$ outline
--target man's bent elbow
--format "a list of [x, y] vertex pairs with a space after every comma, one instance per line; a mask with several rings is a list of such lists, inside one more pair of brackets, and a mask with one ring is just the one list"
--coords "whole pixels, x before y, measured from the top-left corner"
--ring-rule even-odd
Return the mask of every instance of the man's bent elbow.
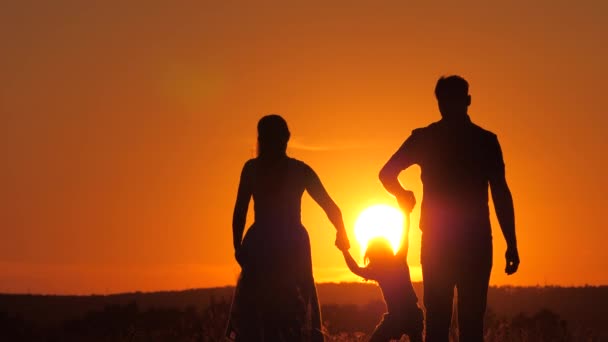
[[384, 184], [390, 183], [393, 180], [397, 178], [397, 176], [395, 173], [385, 166], [380, 171], [378, 175], [378, 177], [381, 183]]

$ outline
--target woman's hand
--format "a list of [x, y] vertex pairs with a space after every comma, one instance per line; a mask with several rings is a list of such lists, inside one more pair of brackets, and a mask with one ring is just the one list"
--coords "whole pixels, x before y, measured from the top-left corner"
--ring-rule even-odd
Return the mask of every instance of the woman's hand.
[[336, 236], [335, 245], [339, 250], [343, 251], [347, 251], [350, 247], [350, 245], [348, 237], [345, 229], [340, 229], [336, 232]]

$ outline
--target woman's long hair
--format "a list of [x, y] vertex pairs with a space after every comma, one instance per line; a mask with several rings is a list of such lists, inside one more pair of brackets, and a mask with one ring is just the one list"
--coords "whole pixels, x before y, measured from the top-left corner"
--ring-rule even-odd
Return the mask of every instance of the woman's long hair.
[[257, 127], [258, 132], [257, 151], [258, 157], [262, 159], [269, 160], [277, 159], [286, 156], [287, 143], [290, 137], [290, 133], [286, 122], [280, 115], [274, 114], [263, 116], [259, 121]]

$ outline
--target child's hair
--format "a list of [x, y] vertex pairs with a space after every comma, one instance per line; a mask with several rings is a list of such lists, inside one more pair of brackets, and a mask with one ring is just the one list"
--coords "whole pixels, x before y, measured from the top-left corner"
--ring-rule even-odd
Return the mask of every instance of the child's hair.
[[394, 256], [393, 249], [390, 243], [386, 238], [382, 237], [377, 237], [370, 240], [364, 256], [364, 263], [368, 264], [371, 262], [377, 263], [376, 262], [384, 260], [388, 260]]

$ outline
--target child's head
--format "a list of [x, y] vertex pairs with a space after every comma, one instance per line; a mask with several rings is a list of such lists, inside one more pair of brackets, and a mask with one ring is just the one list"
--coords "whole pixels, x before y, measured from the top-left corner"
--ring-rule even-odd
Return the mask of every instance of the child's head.
[[367, 264], [380, 264], [384, 263], [393, 259], [394, 257], [393, 249], [390, 243], [386, 238], [382, 237], [377, 237], [370, 240], [364, 256], [364, 262]]

